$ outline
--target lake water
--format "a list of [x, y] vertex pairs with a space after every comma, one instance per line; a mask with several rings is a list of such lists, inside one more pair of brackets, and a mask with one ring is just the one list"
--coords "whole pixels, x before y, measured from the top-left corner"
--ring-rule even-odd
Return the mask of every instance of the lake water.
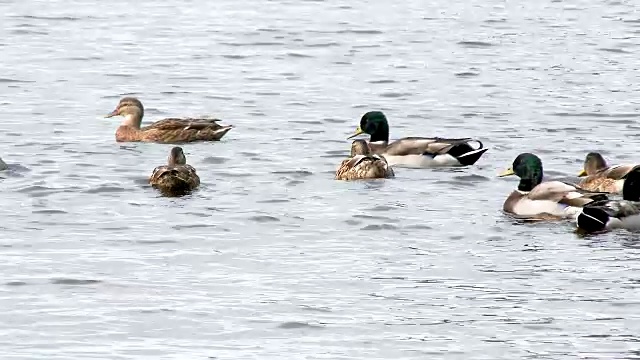
[[[622, 231], [580, 238], [569, 223], [520, 224], [501, 213], [503, 200], [517, 185], [517, 178], [495, 178], [521, 151], [539, 154], [550, 176], [576, 175], [587, 151], [598, 150], [614, 163], [639, 161], [640, 17], [636, 1], [416, 1], [264, 1], [32, 1], [0, 0], [0, 155], [11, 169], [0, 174], [0, 357], [4, 359], [640, 359], [640, 243], [637, 235]], [[392, 136], [475, 136], [491, 148], [472, 168], [434, 170], [396, 169], [396, 180], [338, 183], [332, 173], [349, 152], [351, 135], [364, 111], [383, 110], [389, 118]], [[115, 143], [114, 134], [120, 118], [103, 119], [126, 93], [138, 96], [145, 105], [147, 122], [169, 116], [214, 115], [236, 126], [221, 142], [184, 145], [187, 159], [199, 172], [203, 186], [191, 196], [175, 199], [163, 198], [145, 183], [153, 168], [164, 163], [171, 145]]]

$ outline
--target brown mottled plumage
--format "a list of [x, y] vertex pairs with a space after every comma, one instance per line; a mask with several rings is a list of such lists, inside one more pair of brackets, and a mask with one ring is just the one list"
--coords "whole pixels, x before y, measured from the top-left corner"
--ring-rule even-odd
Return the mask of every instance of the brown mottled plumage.
[[144, 108], [141, 102], [137, 99], [133, 97], [126, 97], [121, 99], [116, 109], [105, 117], [124, 116], [125, 119], [116, 131], [116, 141], [121, 142], [145, 142], [168, 143], [183, 143], [199, 141], [218, 141], [234, 126], [222, 126], [217, 123], [220, 119], [192, 118], [170, 118], [158, 121], [144, 127], [140, 127], [144, 113]]
[[370, 148], [365, 140], [356, 140], [352, 143], [351, 150], [351, 157], [343, 161], [337, 170], [335, 176], [335, 180], [351, 180], [364, 179], [391, 178], [395, 176], [393, 170], [387, 163], [384, 157], [372, 154]]
[[173, 147], [168, 158], [168, 164], [156, 167], [149, 179], [149, 183], [155, 188], [161, 191], [164, 195], [171, 196], [179, 196], [187, 194], [199, 186], [200, 180], [194, 168], [186, 163], [186, 158], [181, 147]]
[[586, 156], [583, 168], [578, 176], [583, 177], [578, 184], [582, 188], [587, 190], [619, 194], [621, 195], [625, 180], [630, 172], [639, 166], [638, 164], [629, 164], [609, 166], [601, 154], [595, 152], [591, 152]]

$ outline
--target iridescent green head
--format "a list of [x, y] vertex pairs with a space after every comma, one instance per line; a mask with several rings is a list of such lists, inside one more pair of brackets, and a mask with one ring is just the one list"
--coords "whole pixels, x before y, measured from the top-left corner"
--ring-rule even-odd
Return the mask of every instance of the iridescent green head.
[[522, 191], [531, 191], [536, 186], [542, 182], [543, 176], [543, 167], [540, 158], [534, 154], [530, 153], [522, 153], [516, 157], [512, 164], [512, 166], [499, 175], [501, 177], [515, 175], [520, 178], [518, 189]]
[[361, 134], [365, 133], [370, 135], [370, 142], [384, 141], [388, 142], [389, 138], [389, 125], [386, 116], [380, 111], [371, 111], [364, 114], [360, 120], [360, 124], [355, 133], [347, 138], [349, 139]]

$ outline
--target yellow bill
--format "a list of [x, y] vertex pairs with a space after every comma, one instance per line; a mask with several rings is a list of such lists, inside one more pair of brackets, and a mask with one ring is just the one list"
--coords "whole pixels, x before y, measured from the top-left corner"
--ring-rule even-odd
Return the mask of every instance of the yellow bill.
[[508, 176], [515, 175], [515, 174], [512, 168], [510, 167], [498, 175], [498, 177], [504, 177]]
[[579, 172], [578, 177], [582, 177], [587, 175], [586, 171], [584, 170], [586, 169], [583, 169]]
[[354, 134], [348, 137], [347, 139], [350, 139], [364, 133], [364, 131], [359, 127], [361, 126], [358, 126]]

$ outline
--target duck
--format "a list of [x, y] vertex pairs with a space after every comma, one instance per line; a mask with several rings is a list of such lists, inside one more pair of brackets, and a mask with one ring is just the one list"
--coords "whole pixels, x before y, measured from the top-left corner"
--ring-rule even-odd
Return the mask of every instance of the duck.
[[6, 163], [1, 159], [3, 158], [0, 158], [0, 171], [2, 171], [8, 169], [8, 167]]
[[625, 164], [609, 166], [603, 156], [597, 152], [591, 152], [586, 155], [583, 168], [577, 176], [581, 178], [578, 183], [580, 187], [587, 190], [617, 194], [621, 194], [624, 184], [626, 178], [629, 173], [640, 166], [639, 164]]
[[372, 154], [370, 148], [365, 140], [359, 139], [352, 142], [350, 158], [342, 161], [335, 174], [335, 180], [342, 180], [374, 179], [383, 178], [391, 178], [395, 177], [394, 171], [388, 164], [384, 157], [376, 154]]
[[623, 200], [602, 200], [593, 202], [585, 205], [575, 217], [577, 229], [585, 233], [596, 233], [616, 229], [625, 229], [633, 231], [640, 231], [640, 168], [635, 168], [626, 174], [626, 180], [624, 183], [622, 191]]
[[168, 158], [167, 165], [158, 166], [153, 171], [149, 179], [149, 183], [155, 188], [165, 195], [172, 196], [179, 196], [188, 194], [198, 187], [200, 183], [200, 179], [194, 168], [186, 163], [186, 158], [182, 148], [176, 146], [171, 149]]
[[119, 102], [115, 110], [104, 117], [109, 118], [116, 116], [122, 116], [124, 119], [116, 131], [115, 137], [117, 142], [147, 142], [176, 144], [200, 141], [219, 141], [234, 126], [230, 125], [224, 126], [218, 124], [219, 119], [197, 118], [169, 118], [158, 121], [146, 126], [141, 127], [141, 123], [144, 115], [144, 108], [140, 100], [134, 97], [124, 97]]
[[[413, 168], [455, 167], [474, 165], [487, 150], [479, 140], [468, 138], [460, 138], [454, 139], [435, 137], [431, 138], [421, 137], [404, 137], [389, 144], [389, 126], [388, 121], [384, 113], [380, 111], [369, 111], [362, 116], [359, 125], [354, 133], [348, 139], [364, 134], [370, 135], [369, 146], [374, 154], [383, 155], [390, 166], [395, 166]], [[476, 142], [478, 147], [474, 149], [470, 144]]]
[[543, 181], [543, 168], [541, 159], [533, 153], [521, 153], [514, 160], [511, 167], [497, 176], [504, 177], [514, 175], [520, 178], [518, 188], [509, 195], [502, 206], [504, 212], [518, 218], [539, 220], [570, 219], [575, 216], [586, 205], [595, 201], [608, 200], [606, 194], [587, 191], [573, 185], [559, 181]]

